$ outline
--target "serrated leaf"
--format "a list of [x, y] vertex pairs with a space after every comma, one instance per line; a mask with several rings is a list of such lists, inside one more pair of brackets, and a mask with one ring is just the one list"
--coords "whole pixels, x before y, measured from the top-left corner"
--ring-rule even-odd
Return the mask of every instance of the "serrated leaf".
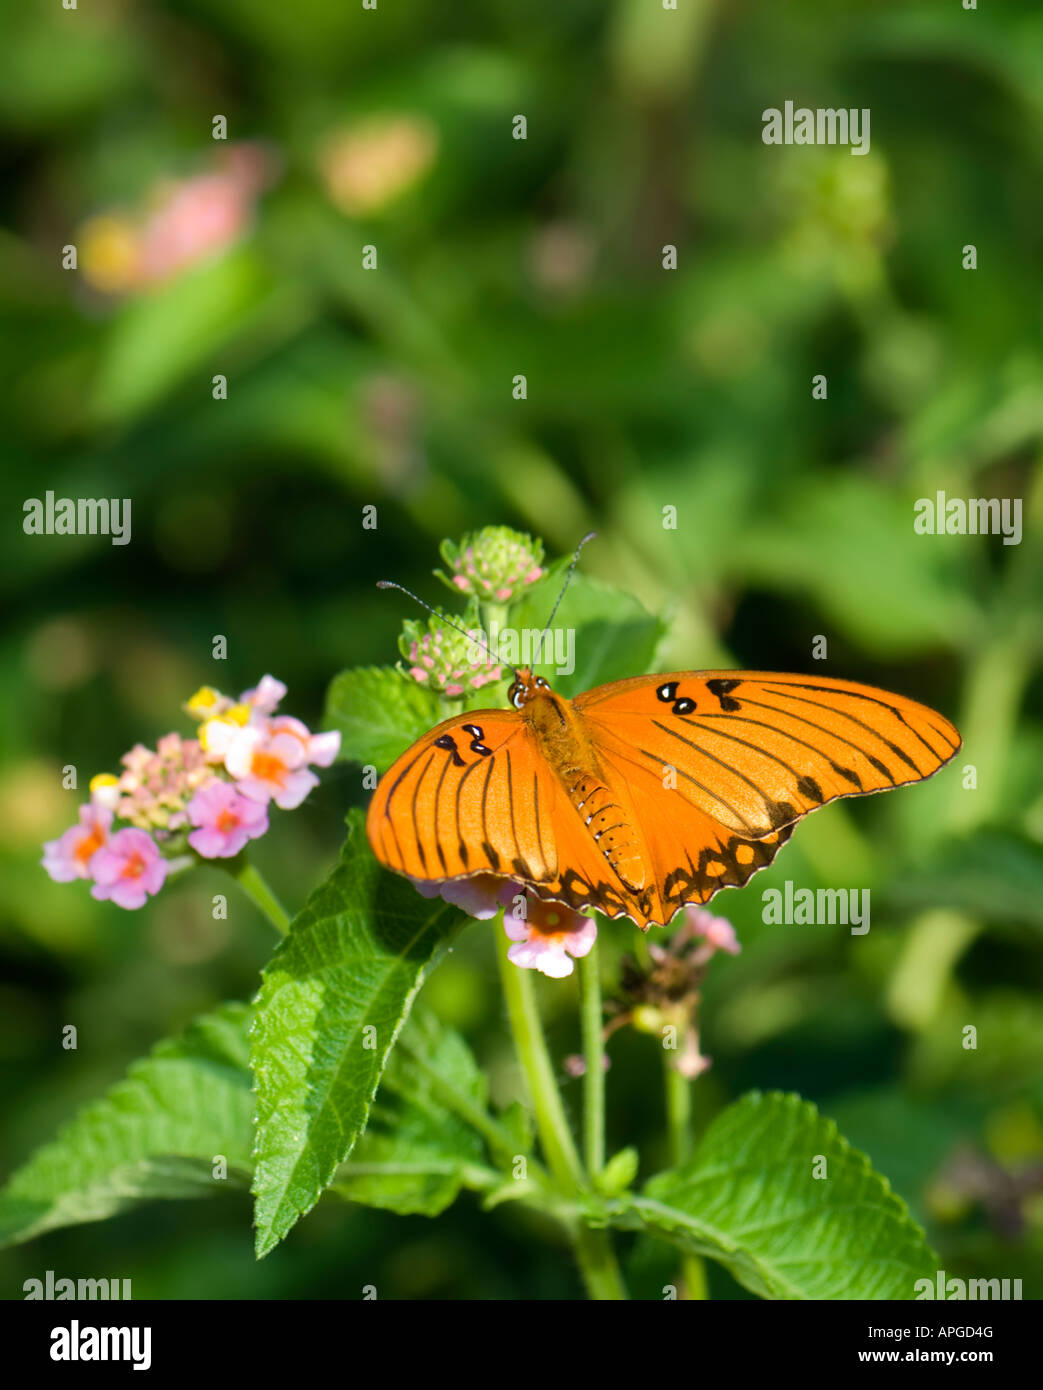
[[[662, 620], [648, 613], [631, 593], [577, 572], [572, 578], [554, 620], [554, 633], [574, 631], [574, 671], [561, 673], [554, 662], [538, 664], [536, 669], [546, 677], [557, 692], [570, 697], [603, 683], [647, 672], [652, 666], [658, 645], [667, 628]], [[511, 627], [518, 631], [543, 629], [554, 607], [569, 561], [553, 564], [545, 575], [511, 611]]]
[[[922, 1232], [887, 1182], [812, 1104], [793, 1094], [752, 1092], [724, 1110], [710, 1126], [692, 1162], [653, 1178], [642, 1197], [619, 1200], [637, 1214], [641, 1226], [687, 1251], [719, 1260], [741, 1284], [763, 1297], [778, 1299], [913, 1299], [917, 1279], [933, 1277], [936, 1265]], [[825, 1158], [826, 1176], [815, 1178], [815, 1166]]]
[[443, 1102], [443, 1085], [484, 1110], [487, 1093], [487, 1083], [465, 1041], [457, 1034], [428, 1013], [421, 1019], [411, 1018], [405, 1026], [382, 1079], [367, 1125], [349, 1160], [337, 1170], [335, 1190], [348, 1200], [405, 1214], [437, 1215], [454, 1201], [464, 1181], [466, 1166], [483, 1163], [484, 1145], [479, 1133]]
[[0, 1196], [0, 1244], [18, 1243], [55, 1228], [104, 1219], [142, 1200], [207, 1196], [227, 1188], [229, 1180], [214, 1180], [212, 1166], [216, 1155], [227, 1158], [231, 1185], [244, 1185], [249, 1170], [253, 1105], [247, 1043], [248, 1006], [234, 1002], [196, 1020], [182, 1037], [162, 1041], [101, 1098], [84, 1108], [53, 1142], [38, 1150], [13, 1176]]
[[459, 914], [440, 899], [424, 900], [404, 879], [381, 869], [366, 844], [361, 811], [349, 816], [349, 836], [331, 877], [312, 894], [264, 971], [252, 1035], [251, 1062], [255, 1076], [258, 1110], [254, 1181], [257, 1256], [270, 1251], [318, 1200], [364, 1129], [372, 1101], [391, 1050], [425, 974], [440, 957]]
[[443, 716], [437, 696], [395, 669], [370, 667], [346, 670], [334, 678], [329, 686], [323, 728], [341, 733], [340, 759], [374, 765], [381, 773], [413, 742], [431, 729]]

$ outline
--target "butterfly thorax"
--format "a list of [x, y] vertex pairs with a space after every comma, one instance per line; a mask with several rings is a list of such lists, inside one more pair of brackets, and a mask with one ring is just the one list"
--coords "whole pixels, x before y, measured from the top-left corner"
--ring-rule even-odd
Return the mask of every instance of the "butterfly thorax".
[[553, 692], [545, 682], [539, 685], [532, 681], [518, 707], [536, 739], [544, 758], [553, 771], [598, 849], [628, 890], [637, 892], [646, 886], [646, 867], [640, 848], [640, 841], [632, 815], [612, 790], [581, 716], [570, 702]]

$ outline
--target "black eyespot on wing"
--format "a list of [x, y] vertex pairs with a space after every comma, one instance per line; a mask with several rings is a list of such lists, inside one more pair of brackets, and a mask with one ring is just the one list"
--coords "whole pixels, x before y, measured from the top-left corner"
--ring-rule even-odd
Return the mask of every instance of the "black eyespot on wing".
[[696, 708], [696, 703], [688, 697], [683, 697], [675, 700], [671, 711], [676, 715], [687, 715], [693, 713]]
[[472, 736], [472, 740], [469, 746], [470, 750], [483, 756], [490, 756], [492, 751], [481, 742], [484, 735], [482, 728], [474, 724], [462, 726], [464, 731]]
[[678, 686], [678, 682], [668, 682], [657, 688], [656, 695], [659, 700], [665, 703], [672, 703], [675, 699]]
[[453, 765], [461, 767], [465, 765], [463, 760], [459, 753], [455, 742], [451, 735], [447, 733], [441, 736], [434, 741], [434, 747], [450, 752]]
[[730, 692], [736, 688], [741, 682], [737, 680], [722, 678], [713, 678], [706, 682], [707, 690], [718, 699], [721, 709], [727, 712], [734, 712], [741, 708], [740, 702], [730, 696]]

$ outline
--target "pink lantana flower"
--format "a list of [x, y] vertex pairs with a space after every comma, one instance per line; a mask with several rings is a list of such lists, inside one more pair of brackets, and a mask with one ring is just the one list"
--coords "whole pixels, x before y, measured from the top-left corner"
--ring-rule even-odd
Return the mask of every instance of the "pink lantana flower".
[[257, 687], [244, 691], [240, 697], [240, 703], [250, 706], [253, 712], [264, 714], [273, 713], [287, 693], [287, 686], [267, 673], [262, 678]]
[[258, 802], [273, 800], [283, 809], [292, 809], [300, 805], [311, 789], [318, 784], [318, 778], [305, 767], [306, 752], [300, 738], [285, 732], [276, 732], [254, 725], [248, 725], [232, 732], [224, 749], [224, 765], [243, 795]]
[[188, 818], [196, 828], [188, 836], [188, 844], [204, 858], [229, 858], [239, 853], [249, 841], [262, 835], [268, 830], [268, 817], [266, 805], [241, 795], [231, 783], [216, 781], [204, 787], [192, 798], [187, 807]]
[[595, 922], [561, 903], [543, 900], [527, 894], [518, 884], [507, 884], [500, 892], [500, 901], [504, 909], [503, 925], [507, 936], [515, 943], [508, 949], [508, 959], [520, 968], [535, 969], [552, 978], [564, 978], [573, 972], [575, 959], [587, 955], [594, 945], [597, 933]]
[[287, 734], [298, 739], [301, 743], [304, 750], [306, 763], [323, 767], [331, 766], [340, 748], [341, 736], [337, 731], [314, 734], [299, 720], [291, 716], [279, 716], [269, 720], [268, 728], [272, 734]]
[[165, 881], [168, 865], [151, 836], [138, 828], [127, 828], [119, 831], [92, 857], [89, 868], [96, 882], [91, 890], [92, 896], [100, 900], [109, 899], [124, 909], [135, 909], [143, 906], [148, 896], [157, 894]]
[[409, 879], [420, 895], [428, 899], [440, 896], [448, 903], [459, 908], [469, 916], [478, 920], [493, 918], [501, 908], [499, 896], [504, 880], [496, 875], [478, 873], [470, 877], [450, 880], [425, 880]]
[[740, 954], [741, 947], [732, 924], [725, 918], [714, 915], [702, 906], [689, 905], [683, 909], [683, 923], [671, 940], [671, 949], [676, 953], [694, 938], [701, 938], [708, 950], [707, 956], [716, 951], [722, 951], [734, 955]]
[[72, 827], [56, 840], [45, 843], [42, 865], [55, 882], [69, 882], [75, 879], [91, 877], [90, 862], [95, 854], [108, 842], [113, 816], [113, 809], [91, 801], [79, 808], [79, 824]]

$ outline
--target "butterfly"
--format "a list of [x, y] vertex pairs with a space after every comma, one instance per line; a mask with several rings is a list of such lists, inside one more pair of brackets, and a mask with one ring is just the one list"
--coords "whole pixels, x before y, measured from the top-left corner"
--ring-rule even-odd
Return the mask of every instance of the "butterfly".
[[489, 874], [519, 884], [539, 898], [634, 921], [641, 928], [666, 925], [681, 906], [706, 903], [721, 888], [742, 885], [774, 859], [802, 816], [838, 798], [882, 791], [926, 779], [947, 763], [962, 745], [952, 723], [921, 703], [863, 684], [826, 677], [751, 671], [689, 671], [641, 676], [601, 685], [569, 701], [554, 692], [545, 679], [522, 667], [508, 693], [511, 708], [465, 712], [443, 721], [403, 753], [379, 781], [367, 812], [367, 837], [384, 866], [423, 883]]

